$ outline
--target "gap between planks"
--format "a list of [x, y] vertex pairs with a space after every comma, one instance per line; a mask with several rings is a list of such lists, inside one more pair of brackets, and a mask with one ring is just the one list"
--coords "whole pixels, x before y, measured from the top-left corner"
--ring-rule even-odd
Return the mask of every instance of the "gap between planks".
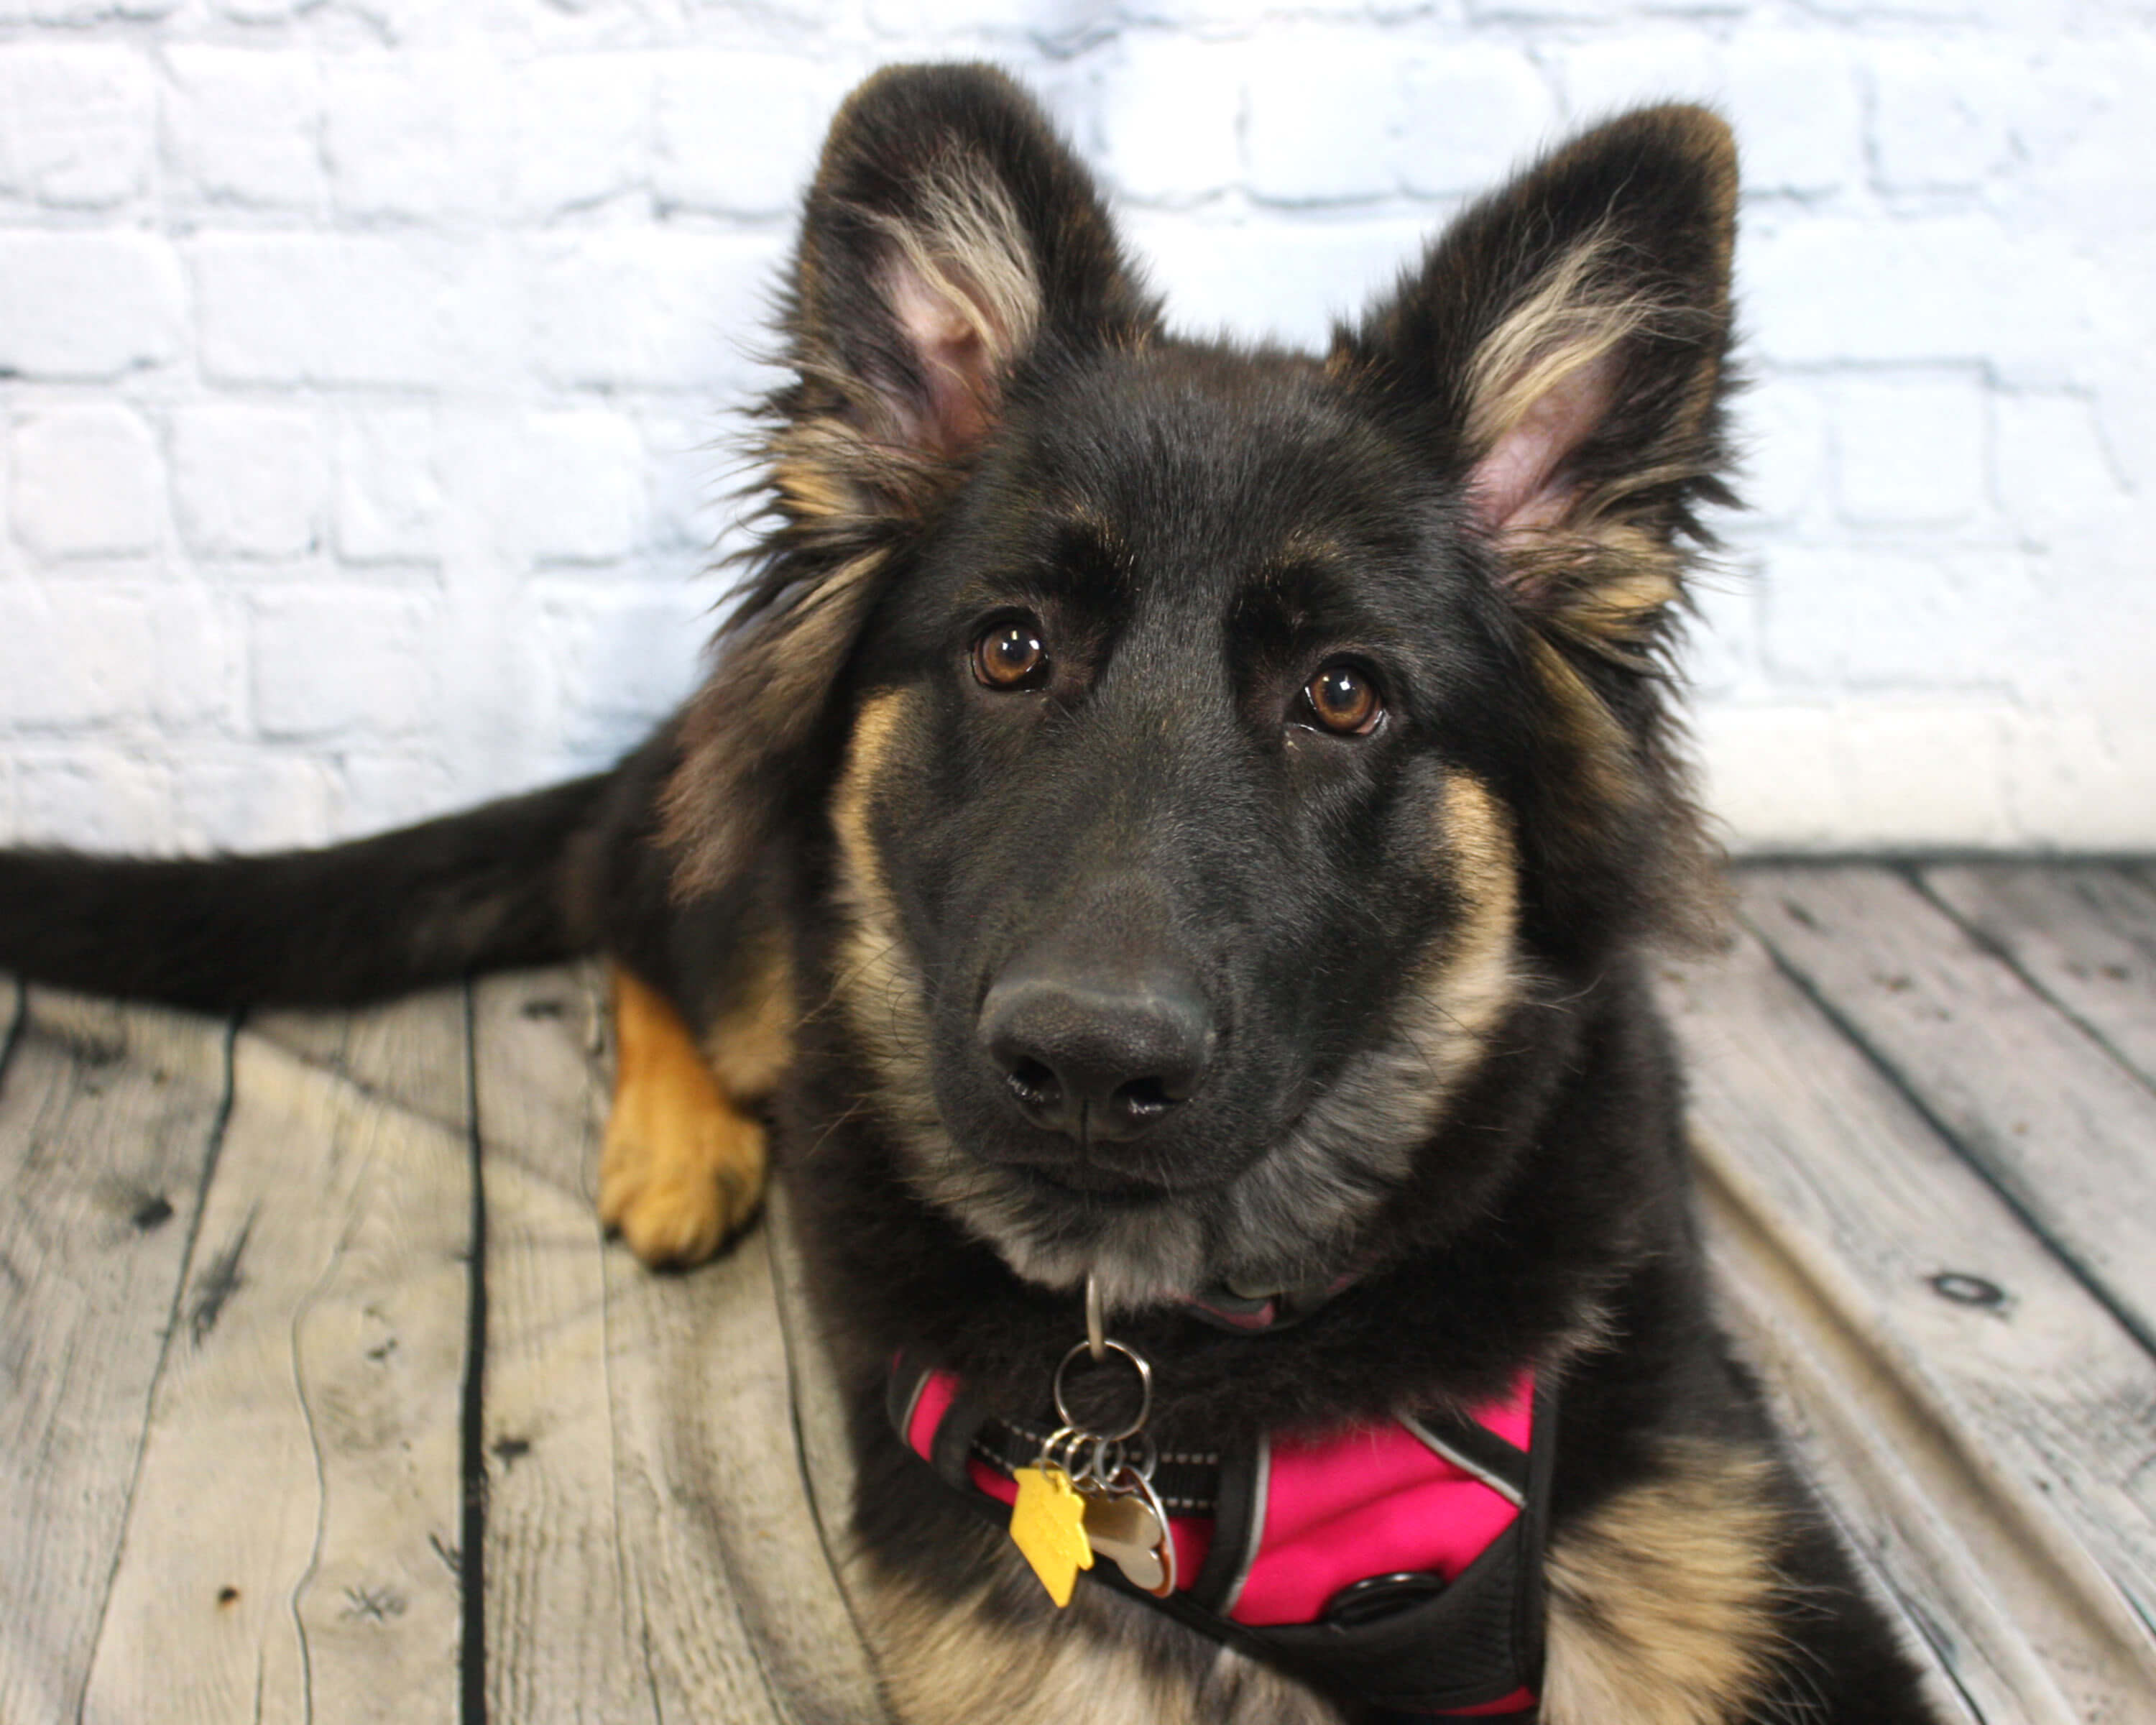
[[2041, 1235], [2153, 1356], [2156, 1353], [2156, 1094], [1993, 953], [1982, 948], [1909, 880], [1887, 869], [1846, 866], [1745, 870], [1739, 876], [1740, 914], [1789, 973]]
[[78, 1718], [137, 1491], [150, 1407], [178, 1324], [178, 1296], [228, 1097], [228, 1037], [224, 1023], [192, 1014], [119, 1005], [0, 978], [0, 1320], [13, 1393], [0, 1400], [0, 1449], [12, 1461], [0, 1479], [0, 1719]]

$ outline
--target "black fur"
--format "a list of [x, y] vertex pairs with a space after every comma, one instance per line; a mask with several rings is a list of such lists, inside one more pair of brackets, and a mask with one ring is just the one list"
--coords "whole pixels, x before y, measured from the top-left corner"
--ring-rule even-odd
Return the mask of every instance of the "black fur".
[[[1114, 1330], [1155, 1362], [1164, 1445], [1481, 1400], [1531, 1365], [1563, 1381], [1553, 1543], [1704, 1456], [1763, 1458], [1725, 1508], [1760, 1516], [1759, 1666], [1722, 1708], [1730, 1720], [1913, 1721], [1928, 1717], [1894, 1640], [1776, 1452], [1757, 1397], [1712, 1324], [1688, 1189], [1678, 1071], [1644, 980], [1649, 952], [1712, 919], [1714, 891], [1676, 751], [1664, 665], [1704, 506], [1722, 502], [1732, 160], [1719, 123], [1692, 110], [1655, 110], [1592, 132], [1469, 213], [1325, 360], [1172, 339], [1127, 266], [1091, 182], [1019, 91], [992, 72], [945, 67], [883, 74], [848, 103], [810, 196], [785, 323], [797, 379], [769, 405], [774, 521], [711, 683], [683, 716], [614, 774], [320, 855], [152, 865], [44, 855], [0, 858], [0, 964], [78, 985], [221, 1006], [257, 997], [326, 1003], [601, 943], [709, 1026], [744, 992], [739, 954], [782, 923], [804, 1014], [777, 1119], [857, 1409], [862, 1538], [894, 1583], [962, 1611], [985, 1577], [993, 1636], [1101, 1635], [1199, 1696], [1199, 1717], [1255, 1718], [1261, 1688], [1168, 1620], [1103, 1595], [1059, 1620], [1000, 1541], [943, 1500], [881, 1425], [880, 1373], [899, 1345], [942, 1359], [992, 1403], [1031, 1415], [1079, 1328], [1077, 1284], [1091, 1267], [1111, 1290]], [[1252, 1339], [1207, 1327], [1176, 1298], [1224, 1281], [1281, 1286], [1343, 1275], [1352, 1285], [1297, 1327]], [[1342, 668], [1382, 702], [1367, 733], [1328, 728], [1310, 691]], [[980, 669], [979, 643], [1009, 627], [1045, 644], [1043, 667], [1001, 688]], [[1017, 1055], [987, 1032], [989, 1003], [1019, 983], [1045, 999]], [[1137, 1126], [1041, 1098], [1102, 1070]], [[1645, 1690], [1626, 1719], [1676, 1718]]]

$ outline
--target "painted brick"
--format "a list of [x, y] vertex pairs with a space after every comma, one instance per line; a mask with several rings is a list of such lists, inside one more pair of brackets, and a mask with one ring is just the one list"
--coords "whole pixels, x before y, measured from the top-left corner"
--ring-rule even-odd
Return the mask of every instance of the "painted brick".
[[481, 217], [500, 206], [507, 169], [507, 93], [500, 64], [475, 52], [417, 52], [357, 56], [331, 62], [325, 81], [325, 148], [337, 207], [349, 215], [424, 220]]
[[264, 737], [302, 741], [356, 735], [394, 736], [418, 732], [428, 725], [435, 710], [434, 665], [427, 649], [429, 608], [415, 597], [338, 588], [264, 594], [257, 598], [249, 620], [248, 650], [252, 710], [256, 730]]
[[[333, 836], [341, 839], [388, 829], [448, 812], [473, 799], [470, 787], [460, 785], [436, 754], [415, 751], [393, 751], [377, 748], [341, 755], [340, 784], [332, 811]], [[491, 788], [508, 791], [506, 784]]]
[[177, 260], [162, 240], [132, 233], [69, 232], [66, 233], [0, 233], [0, 369], [36, 378], [99, 379], [170, 360], [181, 347], [184, 288]]
[[1848, 826], [1830, 715], [1816, 706], [1709, 701], [1700, 704], [1691, 728], [1706, 803], [1742, 839], [1761, 849], [1799, 850], [1831, 847]]
[[490, 249], [418, 236], [395, 237], [308, 234], [205, 234], [194, 242], [192, 254], [200, 320], [199, 352], [205, 373], [222, 382], [366, 384], [429, 387], [489, 374], [514, 329], [509, 275]]
[[1592, 121], [1655, 100], [1707, 102], [1725, 114], [1738, 132], [1743, 184], [1748, 193], [1820, 194], [1858, 182], [1863, 176], [1863, 116], [1845, 44], [1836, 36], [1817, 31], [1756, 30], [1740, 33], [1725, 44], [1700, 33], [1668, 28], [1584, 44], [1565, 51], [1559, 64], [1569, 113], [1576, 122]]
[[1953, 839], [1979, 846], [2005, 845], [2013, 838], [2003, 769], [2005, 743], [2020, 721], [2012, 710], [1995, 701], [1919, 701], [1904, 696], [1845, 702], [1837, 712], [1831, 744], [1846, 798], [1840, 824], [1868, 834], [1868, 843], [1891, 847], [1934, 847]]
[[17, 829], [13, 840], [24, 845], [64, 843], [88, 849], [142, 852], [171, 852], [174, 848], [172, 788], [168, 766], [136, 749], [101, 743], [82, 743], [49, 753], [41, 752], [17, 761], [14, 775]]
[[172, 487], [176, 516], [183, 542], [197, 553], [213, 557], [287, 558], [304, 555], [319, 545], [326, 510], [326, 470], [319, 429], [311, 413], [276, 408], [214, 405], [177, 411], [172, 419]]
[[174, 46], [165, 55], [171, 78], [165, 112], [170, 159], [182, 182], [205, 200], [278, 210], [316, 208], [322, 195], [321, 92], [316, 61], [305, 54], [219, 47]]
[[263, 850], [321, 845], [337, 836], [332, 824], [337, 794], [331, 769], [318, 759], [277, 756], [256, 749], [241, 758], [183, 759], [174, 763], [172, 791], [177, 836], [183, 850], [198, 852], [213, 849]]
[[29, 726], [43, 730], [151, 725], [168, 732], [185, 733], [221, 726], [232, 714], [233, 665], [219, 608], [204, 590], [192, 584], [155, 581], [136, 568], [118, 578], [94, 568], [70, 570], [64, 579], [12, 587], [8, 592], [9, 629], [0, 633], [0, 727]]
[[565, 387], [624, 387], [698, 391], [716, 400], [747, 370], [746, 354], [767, 346], [772, 285], [778, 280], [783, 246], [778, 237], [698, 234], [663, 231], [611, 232], [533, 242], [525, 256], [530, 322], [525, 348], [543, 378]]
[[[715, 584], [692, 578], [727, 510], [729, 411], [769, 376], [755, 369], [791, 208], [832, 99], [873, 59], [988, 56], [1013, 65], [1136, 210], [1129, 224], [1183, 323], [1322, 343], [1330, 313], [1359, 311], [1452, 208], [1554, 135], [1551, 120], [1684, 95], [1719, 102], [1738, 126], [1748, 190], [1739, 257], [1745, 368], [1764, 381], [1733, 413], [1756, 511], [1726, 522], [1735, 570], [1694, 653], [1717, 804], [1743, 843], [1861, 844], [1885, 834], [2156, 845], [2156, 720], [2145, 547], [2156, 535], [2156, 244], [2136, 222], [2156, 172], [2156, 27], [2128, 1], [1984, 0], [1813, 0], [1784, 7], [1635, 0], [1141, 1], [1104, 11], [993, 0], [957, 21], [921, 0], [649, 8], [632, 1], [203, 0], [146, 35], [167, 0], [0, 0], [0, 372], [13, 374], [0, 440], [0, 824], [26, 820], [19, 769], [37, 763], [38, 818], [98, 819], [83, 790], [126, 755], [142, 776], [113, 790], [169, 842], [310, 836], [425, 813], [612, 752], [685, 681]], [[37, 428], [90, 410], [99, 438]], [[286, 727], [255, 757], [245, 738], [258, 717]], [[661, 629], [677, 598], [693, 627]]]
[[517, 512], [533, 554], [542, 560], [600, 562], [624, 557], [635, 544], [644, 512], [644, 464], [642, 442], [633, 424], [616, 413], [593, 411], [539, 415], [525, 429], [524, 491]]
[[792, 209], [813, 174], [823, 131], [848, 81], [825, 62], [789, 54], [701, 52], [663, 57], [658, 74], [653, 119], [656, 141], [652, 169], [654, 191], [662, 207], [749, 215], [773, 215]]
[[711, 557], [722, 526], [752, 504], [731, 495], [742, 481], [741, 448], [749, 429], [741, 417], [707, 413], [687, 416], [658, 414], [646, 416], [640, 425], [644, 442], [644, 465], [650, 482], [650, 544], [655, 551], [685, 557], [690, 567]]
[[157, 546], [162, 527], [162, 481], [157, 449], [149, 426], [132, 409], [109, 403], [42, 409], [18, 418], [13, 433], [11, 522], [19, 540], [33, 552], [48, 557], [111, 557], [148, 552]]
[[439, 557], [443, 502], [437, 421], [430, 409], [352, 408], [341, 415], [336, 435], [335, 540], [341, 557], [355, 562], [431, 562]]
[[61, 582], [39, 590], [22, 583], [8, 588], [9, 628], [0, 631], [0, 725], [43, 729], [105, 725], [118, 720], [148, 716], [150, 675], [154, 669], [157, 645], [139, 591], [121, 593]]
[[649, 59], [642, 54], [555, 54], [516, 69], [511, 90], [514, 130], [511, 158], [515, 206], [523, 213], [542, 218], [617, 198], [646, 182], [649, 169], [653, 71]]
[[[2009, 833], [2019, 842], [2033, 834], [2062, 850], [2114, 853], [2146, 852], [2145, 810], [2156, 806], [2156, 755], [2142, 726], [2107, 724], [2097, 712], [2068, 707], [2004, 727], [1997, 768], [2004, 780]], [[2145, 627], [2141, 639], [2152, 638]]]
[[1864, 526], [1943, 526], [1965, 521], [1982, 507], [1985, 486], [1986, 403], [1981, 387], [1973, 379], [1894, 381], [1866, 379], [1840, 382], [1830, 393], [1836, 455], [1838, 502], [1844, 518]]
[[1738, 257], [1739, 294], [1758, 347], [1772, 360], [1794, 364], [1845, 362], [1977, 361], [2010, 337], [1999, 320], [2020, 299], [2036, 295], [2015, 291], [2045, 270], [2019, 256], [2011, 239], [1987, 220], [1955, 216], [1890, 224], [1850, 215], [1754, 223]]
[[0, 49], [0, 187], [53, 206], [95, 208], [121, 203], [143, 191], [153, 152], [155, 92], [151, 70], [141, 54], [122, 47], [13, 46]]
[[1749, 511], [1737, 525], [1737, 531], [1750, 538], [1761, 528], [1796, 522], [1825, 504], [1828, 475], [1828, 410], [1815, 384], [1800, 378], [1776, 378], [1760, 382], [1744, 395], [1738, 416], [1742, 466], [1740, 490]]
[[1126, 223], [1137, 251], [1152, 260], [1152, 279], [1168, 293], [1170, 317], [1181, 327], [1210, 332], [1223, 328], [1244, 339], [1268, 336], [1309, 348], [1322, 348], [1334, 317], [1358, 317], [1376, 295], [1391, 291], [1401, 268], [1419, 258], [1432, 224], [1413, 219], [1384, 218], [1354, 223], [1299, 226], [1281, 220], [1213, 228], [1145, 216]]
[[1568, 120], [1574, 126], [1594, 123], [1647, 101], [1715, 100], [1723, 83], [1722, 54], [1717, 43], [1701, 33], [1666, 28], [1637, 31], [1608, 39], [1591, 39], [1562, 49], [1555, 58], [1555, 72], [1563, 90]]
[[1995, 490], [2001, 510], [2025, 532], [2050, 542], [2099, 536], [2112, 540], [2131, 535], [2128, 493], [2087, 398], [2062, 395], [2008, 393], [1994, 398]]
[[1863, 180], [1863, 115], [1847, 42], [1818, 31], [1746, 31], [1735, 37], [1723, 56], [1722, 82], [1712, 95], [1738, 131], [1741, 170], [1748, 193], [1796, 193], [1813, 198], [1855, 187]]
[[1404, 64], [1400, 131], [1393, 149], [1395, 172], [1408, 191], [1418, 196], [1449, 198], [1479, 193], [1519, 166], [1554, 130], [1557, 105], [1549, 84], [1526, 55], [1507, 46], [1471, 43], [1410, 56]]
[[28, 0], [28, 15], [39, 23], [79, 26], [110, 20], [124, 21], [160, 18], [176, 10], [180, 0]]
[[529, 675], [561, 721], [561, 734], [572, 757], [594, 764], [613, 757], [633, 746], [685, 696], [697, 680], [703, 646], [709, 634], [706, 595], [685, 583], [673, 589], [583, 588], [550, 583], [541, 600]]
[[[1380, 198], [1393, 191], [1405, 92], [1397, 46], [1359, 34], [1289, 28], [1265, 31], [1247, 46], [1249, 187], [1255, 197], [1292, 204]], [[1319, 63], [1339, 74], [1313, 80], [1309, 69]]]
[[1238, 48], [1147, 32], [1126, 39], [1098, 98], [1099, 167], [1124, 196], [1142, 200], [1187, 202], [1214, 193], [1243, 177], [1240, 142], [1245, 98]]
[[1779, 677], [1808, 689], [1922, 690], [1997, 685], [2011, 675], [2041, 609], [2043, 598], [2028, 557], [2015, 551], [1937, 549], [1927, 544], [1911, 550], [1851, 546], [1777, 547], [1767, 563], [1764, 643], [1768, 665]]

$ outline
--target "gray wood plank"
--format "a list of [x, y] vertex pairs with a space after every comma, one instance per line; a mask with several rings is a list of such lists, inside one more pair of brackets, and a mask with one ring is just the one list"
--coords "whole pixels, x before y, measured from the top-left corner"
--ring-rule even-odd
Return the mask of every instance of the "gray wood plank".
[[352, 1062], [292, 1051], [274, 1019], [237, 1038], [232, 1108], [182, 1303], [184, 1322], [154, 1398], [148, 1441], [85, 1710], [90, 1721], [454, 1720], [458, 1712], [461, 1390], [467, 1319], [470, 1148], [468, 1129], [398, 1101], [398, 1090], [438, 1097], [460, 1085], [465, 1067], [463, 991], [452, 989], [364, 1014], [334, 1033]]
[[1960, 921], [2005, 955], [2020, 971], [2146, 1081], [2156, 1086], [2156, 893], [2118, 868], [2097, 865], [1990, 864], [1926, 869], [1922, 881]]
[[[478, 996], [480, 1110], [489, 1199], [490, 1327], [487, 1415], [490, 1466], [490, 1578], [531, 1575], [549, 1560], [571, 1571], [490, 1601], [490, 1686], [496, 1695], [540, 1697], [558, 1670], [594, 1671], [610, 1688], [641, 1687], [644, 1695], [625, 1714], [854, 1724], [873, 1716], [873, 1688], [849, 1617], [825, 1561], [795, 1453], [786, 1364], [765, 1240], [759, 1232], [721, 1262], [685, 1276], [652, 1276], [617, 1245], [598, 1252], [591, 1194], [608, 1090], [593, 973], [543, 973], [488, 985]], [[593, 1619], [617, 1609], [635, 1666], [626, 1680], [613, 1621], [571, 1621], [576, 1600], [594, 1601]], [[577, 1717], [556, 1700], [549, 1717]]]
[[[0, 1081], [0, 1720], [74, 1719], [86, 1683], [141, 1450], [149, 1406], [225, 1098], [227, 1027], [219, 1020], [151, 1009], [133, 1009], [44, 989], [32, 990]], [[6, 1048], [18, 994], [13, 981], [0, 977], [0, 1048]]]
[[2078, 1027], [2030, 988], [2007, 963], [1975, 945], [1952, 920], [1902, 878], [1885, 870], [1848, 866], [1747, 870], [1739, 879], [1744, 920], [1894, 1074], [1955, 1142], [2107, 1297], [2147, 1347], [2156, 1346], [2156, 1096]]
[[646, 1663], [643, 1618], [626, 1581], [624, 1524], [615, 1491], [614, 1420], [608, 1398], [607, 1286], [602, 1236], [590, 1189], [606, 1098], [590, 1054], [599, 1029], [589, 973], [552, 969], [486, 979], [475, 987], [475, 1087], [485, 1198], [488, 1319], [483, 1422], [488, 1481], [486, 1534], [486, 1693], [490, 1717], [539, 1724], [587, 1720], [620, 1725], [661, 1717]]
[[2156, 1363], [1748, 937], [1721, 964], [1671, 973], [1666, 996], [1691, 1057], [1700, 1159], [1717, 1257], [1749, 1341], [1796, 1394], [1794, 1423], [1878, 1574], [1925, 1625], [1942, 1666], [1991, 1720], [2156, 1717], [2156, 1495], [2144, 1465], [2156, 1430]]

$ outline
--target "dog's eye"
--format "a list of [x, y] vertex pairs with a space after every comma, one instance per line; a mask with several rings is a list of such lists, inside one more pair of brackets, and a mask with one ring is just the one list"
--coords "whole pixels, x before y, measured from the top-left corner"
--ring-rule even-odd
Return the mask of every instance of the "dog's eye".
[[1045, 680], [1050, 664], [1039, 625], [1028, 619], [1003, 621], [992, 626], [976, 640], [972, 656], [975, 676], [984, 686], [998, 691], [1016, 691], [1039, 688]]
[[1374, 729], [1384, 711], [1383, 702], [1373, 681], [1351, 665], [1332, 665], [1322, 669], [1302, 688], [1302, 701], [1317, 726], [1340, 735], [1367, 735]]

